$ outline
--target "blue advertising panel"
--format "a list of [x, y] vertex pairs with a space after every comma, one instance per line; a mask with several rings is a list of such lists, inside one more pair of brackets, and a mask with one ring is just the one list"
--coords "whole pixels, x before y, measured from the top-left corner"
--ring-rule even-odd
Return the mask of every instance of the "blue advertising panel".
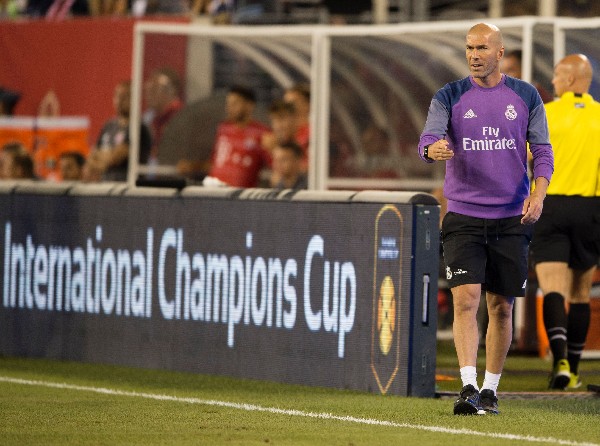
[[[0, 195], [0, 294], [0, 353], [6, 355], [41, 357], [185, 371], [404, 395], [434, 396], [436, 301], [427, 297], [437, 291], [425, 283], [424, 276], [437, 277], [438, 207], [432, 204], [330, 201], [217, 198], [188, 196], [84, 196], [48, 194], [16, 193]], [[426, 250], [425, 236], [415, 240], [415, 224], [425, 227], [431, 246]]]

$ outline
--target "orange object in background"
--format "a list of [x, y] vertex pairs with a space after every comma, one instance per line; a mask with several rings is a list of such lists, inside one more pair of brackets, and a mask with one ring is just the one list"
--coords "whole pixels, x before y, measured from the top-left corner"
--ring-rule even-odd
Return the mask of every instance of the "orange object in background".
[[597, 268], [594, 275], [590, 303], [590, 326], [586, 342], [585, 351], [588, 350], [600, 351], [600, 268]]
[[33, 148], [34, 138], [34, 132], [32, 131], [34, 123], [34, 118], [28, 117], [0, 117], [0, 148], [7, 143], [14, 142], [19, 142], [29, 149]]
[[538, 343], [538, 349], [539, 357], [546, 358], [549, 354], [549, 341], [547, 336], [543, 319], [543, 303], [544, 297], [542, 291], [538, 288], [536, 295], [536, 324]]
[[11, 117], [9, 118], [0, 118], [0, 146], [10, 142], [18, 141], [25, 145], [30, 152], [34, 162], [36, 176], [41, 179], [50, 180], [59, 180], [58, 159], [62, 153], [75, 151], [87, 157], [90, 151], [88, 140], [90, 123], [87, 117], [63, 117], [47, 118], [25, 117]]

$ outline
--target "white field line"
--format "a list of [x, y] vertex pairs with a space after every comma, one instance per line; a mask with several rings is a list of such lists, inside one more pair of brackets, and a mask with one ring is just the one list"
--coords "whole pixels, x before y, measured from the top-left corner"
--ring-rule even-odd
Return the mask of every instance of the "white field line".
[[267, 407], [244, 403], [236, 403], [224, 401], [156, 394], [141, 392], [126, 391], [99, 387], [84, 386], [62, 383], [23, 379], [0, 376], [0, 382], [43, 387], [90, 392], [101, 394], [142, 398], [163, 401], [221, 407], [252, 412], [264, 412], [282, 415], [321, 419], [368, 425], [382, 426], [442, 433], [446, 434], [465, 435], [521, 441], [537, 443], [548, 443], [558, 445], [583, 446], [600, 446], [596, 443], [580, 442], [549, 437], [537, 437], [529, 435], [521, 435], [504, 433], [482, 432], [465, 429], [457, 429], [440, 426], [432, 426], [422, 425], [348, 416], [341, 416], [329, 413], [317, 413], [271, 407]]

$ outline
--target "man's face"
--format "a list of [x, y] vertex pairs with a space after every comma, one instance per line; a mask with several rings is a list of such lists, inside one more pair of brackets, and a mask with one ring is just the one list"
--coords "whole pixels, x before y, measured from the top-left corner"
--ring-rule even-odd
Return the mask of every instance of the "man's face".
[[0, 179], [11, 179], [15, 178], [15, 169], [14, 158], [13, 154], [9, 153], [0, 153]]
[[81, 179], [81, 169], [74, 159], [70, 157], [64, 157], [59, 159], [59, 167], [61, 174], [62, 179], [66, 181], [75, 181]]
[[233, 93], [229, 93], [226, 97], [226, 112], [227, 120], [234, 122], [243, 122], [250, 116], [252, 109], [252, 103], [246, 100], [241, 96], [237, 94]]
[[565, 92], [569, 91], [569, 86], [571, 78], [571, 72], [570, 67], [560, 63], [555, 67], [552, 82], [556, 96], [561, 97]]
[[278, 142], [286, 142], [291, 140], [295, 137], [296, 131], [296, 119], [293, 115], [285, 113], [274, 113], [270, 116], [271, 120], [271, 126], [276, 138]]
[[272, 155], [272, 168], [273, 172], [278, 174], [282, 178], [288, 178], [294, 175], [299, 171], [300, 161], [291, 150], [290, 150], [276, 146], [273, 150]]
[[296, 91], [290, 90], [285, 93], [283, 98], [286, 103], [291, 103], [294, 107], [298, 116], [303, 117], [308, 117], [310, 110], [310, 104], [303, 95]]
[[510, 57], [506, 57], [502, 59], [501, 64], [501, 72], [509, 76], [521, 79], [522, 75], [521, 69], [521, 65], [517, 58], [512, 56]]
[[0, 179], [7, 179], [6, 172], [7, 167], [6, 167], [9, 160], [7, 160], [8, 156], [8, 154], [3, 152], [0, 152]]
[[471, 75], [476, 79], [486, 79], [499, 68], [499, 64], [505, 49], [497, 42], [492, 31], [487, 32], [477, 31], [473, 31], [467, 35], [466, 42], [466, 57]]
[[113, 105], [116, 112], [119, 116], [129, 117], [130, 113], [130, 104], [131, 92], [130, 87], [123, 84], [119, 84], [115, 89], [113, 99]]
[[168, 77], [168, 76], [159, 73], [155, 73], [145, 82], [144, 87], [145, 97], [148, 107], [156, 110], [160, 112], [171, 102], [176, 95]]

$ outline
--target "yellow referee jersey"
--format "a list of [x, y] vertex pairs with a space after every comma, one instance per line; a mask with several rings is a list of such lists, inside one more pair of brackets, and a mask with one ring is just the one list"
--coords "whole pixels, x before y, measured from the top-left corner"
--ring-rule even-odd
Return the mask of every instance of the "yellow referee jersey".
[[596, 102], [590, 94], [576, 95], [572, 92], [566, 92], [558, 100], [545, 104], [550, 138], [554, 153], [554, 172], [546, 194], [553, 195], [574, 195], [590, 197], [595, 196], [600, 196], [600, 103]]

